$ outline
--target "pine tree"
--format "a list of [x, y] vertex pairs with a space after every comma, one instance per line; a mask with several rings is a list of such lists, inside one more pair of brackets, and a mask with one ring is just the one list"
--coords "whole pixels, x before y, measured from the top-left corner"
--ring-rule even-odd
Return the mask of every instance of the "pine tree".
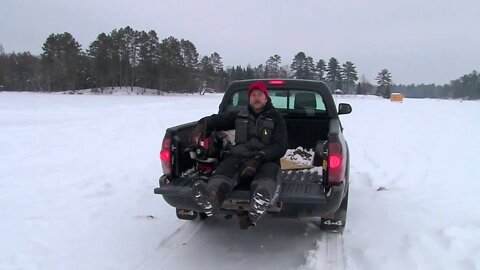
[[355, 94], [358, 95], [364, 94], [363, 90], [361, 86], [361, 85], [360, 81], [357, 85], [356, 91]]
[[223, 65], [221, 56], [216, 52], [215, 52], [211, 54], [210, 58], [214, 72], [218, 75], [223, 69]]
[[254, 79], [255, 77], [255, 73], [251, 66], [252, 65], [247, 65], [247, 66], [244, 73], [245, 75], [244, 79]]
[[129, 26], [127, 26], [118, 30], [118, 34], [117, 38], [120, 60], [120, 67], [121, 71], [120, 76], [120, 80], [121, 86], [125, 86], [129, 85], [133, 88], [133, 79], [134, 75], [133, 72], [133, 68], [136, 64], [137, 59], [136, 58], [137, 54], [136, 39], [138, 33]]
[[343, 78], [345, 79], [346, 85], [346, 92], [349, 93], [350, 93], [350, 87], [351, 85], [354, 86], [354, 84], [358, 79], [357, 72], [355, 67], [353, 63], [349, 61], [347, 61], [341, 66], [343, 67], [342, 72]]
[[6, 76], [8, 64], [7, 57], [5, 54], [2, 44], [0, 44], [0, 91], [2, 91], [5, 89], [6, 81]]
[[211, 60], [209, 56], [203, 56], [200, 62], [200, 79], [202, 83], [202, 85], [206, 85], [204, 86], [208, 88], [214, 87], [213, 86], [215, 79], [215, 73]]
[[265, 66], [264, 68], [263, 64], [261, 64], [259, 65], [253, 69], [254, 71], [254, 78], [257, 79], [262, 79], [264, 78], [265, 70]]
[[304, 72], [304, 79], [308, 79], [311, 80], [315, 79], [316, 75], [316, 70], [314, 62], [312, 57], [307, 57], [305, 63]]
[[195, 46], [192, 42], [183, 39], [180, 41], [181, 53], [184, 62], [183, 65], [184, 69], [182, 75], [184, 83], [184, 87], [192, 91], [199, 87], [197, 82], [198, 78], [198, 74], [199, 64], [198, 59], [199, 55]]
[[130, 61], [131, 65], [130, 70], [130, 81], [131, 91], [133, 91], [133, 88], [136, 84], [137, 80], [136, 75], [135, 73], [139, 63], [139, 58], [138, 56], [140, 48], [141, 43], [141, 39], [140, 32], [138, 31], [132, 31], [132, 33], [130, 45]]
[[288, 65], [283, 65], [285, 66], [281, 66], [280, 69], [279, 74], [279, 78], [288, 78], [290, 77], [289, 72], [290, 74], [290, 70]]
[[245, 78], [244, 73], [244, 69], [239, 65], [237, 65], [232, 76], [232, 81], [235, 80], [241, 80]]
[[140, 45], [144, 37], [144, 34], [135, 30], [128, 26], [127, 27], [113, 30], [110, 34], [111, 41], [111, 45], [110, 49], [112, 68], [110, 69], [112, 74], [112, 86], [125, 86], [130, 85], [133, 91], [133, 86], [137, 80], [135, 73], [136, 68], [139, 63], [139, 57]]
[[449, 96], [455, 98], [476, 99], [480, 99], [480, 76], [478, 72], [474, 70], [469, 74], [463, 76], [458, 79], [451, 81], [451, 82], [448, 88], [449, 92]]
[[62, 34], [52, 34], [48, 37], [43, 45], [42, 61], [47, 69], [48, 75], [47, 81], [48, 81], [48, 90], [65, 90], [69, 89], [73, 90], [76, 89], [76, 85], [79, 59], [81, 55], [81, 48], [79, 44], [70, 33], [66, 32]]
[[292, 77], [296, 79], [314, 79], [315, 77], [315, 71], [316, 71], [314, 62], [312, 58], [313, 57], [306, 56], [304, 52], [300, 52], [296, 54], [290, 67], [292, 71]]
[[162, 88], [171, 89], [177, 91], [181, 89], [182, 79], [181, 72], [183, 67], [184, 61], [182, 56], [181, 51], [180, 41], [171, 35], [169, 38], [163, 39], [159, 46], [159, 63], [161, 78], [161, 84]]
[[163, 39], [159, 46], [160, 52], [160, 57], [162, 61], [167, 62], [168, 62], [170, 66], [175, 67], [182, 66], [184, 62], [182, 55], [180, 41], [171, 35], [169, 38]]
[[290, 68], [292, 71], [292, 77], [296, 79], [300, 79], [304, 78], [305, 74], [305, 70], [304, 69], [306, 60], [307, 62], [307, 57], [304, 52], [300, 52], [296, 54], [290, 67]]
[[326, 64], [324, 60], [322, 59], [321, 59], [317, 62], [316, 67], [317, 75], [316, 79], [321, 81], [325, 81], [326, 79]]
[[369, 94], [373, 93], [374, 87], [366, 78], [363, 74], [360, 83], [360, 87], [363, 95], [368, 94]]
[[341, 70], [338, 61], [333, 57], [329, 59], [327, 70], [326, 81], [328, 82], [330, 89], [332, 92], [336, 89], [341, 88], [341, 83], [342, 79], [341, 74]]
[[270, 57], [266, 62], [265, 67], [265, 73], [264, 77], [267, 78], [279, 78], [281, 77], [280, 72], [281, 57], [279, 55], [275, 54], [275, 55]]
[[198, 59], [199, 55], [195, 46], [193, 43], [187, 40], [181, 39], [180, 44], [181, 53], [184, 63], [183, 63], [185, 67], [189, 70], [194, 70], [198, 68]]
[[138, 66], [139, 70], [139, 75], [141, 79], [139, 83], [140, 86], [151, 88], [155, 88], [157, 79], [159, 59], [159, 48], [160, 46], [158, 37], [155, 31], [152, 30], [147, 33], [143, 31], [140, 33], [139, 42], [139, 56], [138, 54], [139, 62]]
[[111, 55], [111, 64], [112, 80], [111, 85], [112, 87], [117, 86], [123, 86], [122, 69], [123, 71], [121, 49], [123, 41], [122, 40], [122, 34], [117, 30], [115, 29], [110, 32], [111, 43], [111, 47], [110, 51]]
[[4, 76], [4, 80], [0, 89], [3, 89], [19, 91], [34, 91], [38, 89], [42, 90], [41, 82], [38, 78], [39, 65], [39, 61], [38, 57], [33, 56], [28, 52], [21, 53], [13, 53], [6, 55], [0, 55], [0, 58], [5, 61], [6, 68]]
[[114, 81], [113, 76], [114, 76], [113, 67], [113, 42], [111, 36], [102, 33], [98, 35], [96, 40], [92, 42], [87, 50], [88, 55], [92, 58], [93, 66], [94, 82], [96, 86], [102, 88], [107, 86]]
[[478, 72], [474, 70], [472, 73], [473, 77], [473, 85], [470, 97], [473, 99], [480, 99], [480, 76], [479, 72]]
[[221, 56], [216, 52], [215, 52], [211, 54], [210, 59], [214, 74], [214, 78], [213, 85], [214, 89], [218, 91], [218, 90], [222, 89], [223, 85], [224, 85], [223, 78], [224, 75], [223, 64]]
[[379, 89], [378, 94], [386, 98], [389, 98], [390, 94], [391, 93], [387, 93], [390, 91], [391, 77], [391, 73], [386, 69], [382, 69], [377, 75], [376, 79]]
[[75, 84], [77, 89], [87, 89], [92, 88], [96, 86], [96, 83], [93, 68], [93, 63], [91, 58], [86, 55], [87, 54], [81, 53], [83, 54], [79, 57], [78, 62], [77, 76], [76, 78], [77, 80]]

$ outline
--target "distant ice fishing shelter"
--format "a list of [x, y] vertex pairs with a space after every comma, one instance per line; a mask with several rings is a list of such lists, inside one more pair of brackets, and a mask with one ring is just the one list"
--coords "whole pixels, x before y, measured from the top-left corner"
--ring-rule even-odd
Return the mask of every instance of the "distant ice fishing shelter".
[[403, 94], [399, 93], [391, 93], [390, 98], [391, 101], [394, 102], [403, 102], [404, 97]]

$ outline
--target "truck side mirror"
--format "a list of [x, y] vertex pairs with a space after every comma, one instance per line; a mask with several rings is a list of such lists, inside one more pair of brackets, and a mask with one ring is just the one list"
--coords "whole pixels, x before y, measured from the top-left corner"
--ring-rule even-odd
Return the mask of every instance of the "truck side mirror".
[[346, 103], [340, 103], [339, 106], [338, 112], [339, 116], [341, 114], [350, 114], [352, 111], [351, 105]]

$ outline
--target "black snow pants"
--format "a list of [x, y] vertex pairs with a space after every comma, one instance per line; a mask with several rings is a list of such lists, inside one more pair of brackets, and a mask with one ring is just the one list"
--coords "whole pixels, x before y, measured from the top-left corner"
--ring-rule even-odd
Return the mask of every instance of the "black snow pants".
[[237, 155], [231, 155], [224, 159], [219, 165], [213, 176], [212, 175], [207, 184], [209, 188], [216, 191], [219, 197], [221, 204], [234, 188], [239, 185], [248, 184], [243, 181], [251, 181], [250, 188], [252, 194], [259, 188], [265, 189], [269, 191], [271, 204], [278, 198], [280, 183], [280, 169], [279, 162], [265, 162], [260, 164], [253, 179], [240, 179], [239, 173], [245, 163], [245, 162], [249, 160]]

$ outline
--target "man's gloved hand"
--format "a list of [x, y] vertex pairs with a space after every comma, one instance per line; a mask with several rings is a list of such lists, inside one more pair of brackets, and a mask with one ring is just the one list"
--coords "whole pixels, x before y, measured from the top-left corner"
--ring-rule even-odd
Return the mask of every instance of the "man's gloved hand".
[[265, 153], [263, 152], [255, 152], [253, 156], [253, 159], [248, 160], [244, 165], [240, 173], [240, 177], [243, 178], [251, 178], [255, 176], [257, 170], [259, 165], [262, 163]]
[[255, 174], [259, 164], [256, 159], [251, 159], [247, 161], [242, 168], [242, 169], [240, 173], [240, 177], [245, 179], [246, 178], [252, 178]]
[[253, 158], [259, 163], [263, 162], [265, 154], [266, 153], [262, 151], [258, 151], [254, 153]]
[[199, 142], [200, 141], [204, 139], [206, 135], [206, 126], [204, 123], [200, 122], [195, 126], [195, 128], [191, 135], [191, 142], [193, 145], [197, 145]]

